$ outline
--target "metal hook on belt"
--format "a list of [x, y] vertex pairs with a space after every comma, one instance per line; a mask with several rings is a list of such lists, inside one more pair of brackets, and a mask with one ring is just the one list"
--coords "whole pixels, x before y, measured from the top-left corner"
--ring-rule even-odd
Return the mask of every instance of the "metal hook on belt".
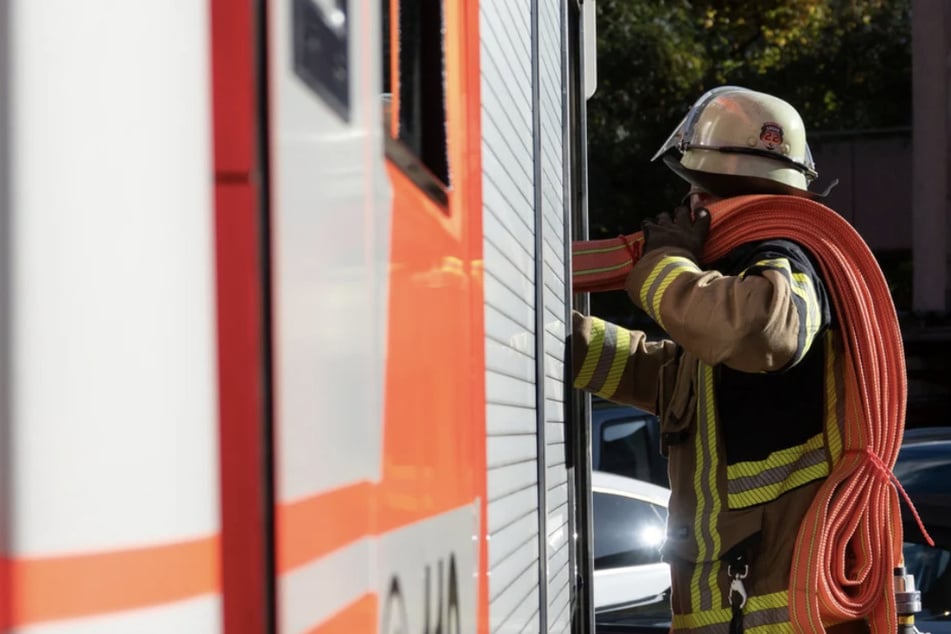
[[[747, 577], [749, 570], [749, 565], [744, 563], [742, 572], [734, 572], [732, 564], [728, 566], [728, 574], [731, 578], [729, 593], [730, 604], [737, 609], [741, 609], [745, 606], [748, 596], [742, 580]], [[734, 594], [739, 595], [739, 605], [734, 600]]]
[[[731, 606], [732, 616], [729, 627], [730, 634], [744, 634], [743, 609], [747, 601], [748, 596], [744, 585], [742, 579], [746, 578], [749, 572], [749, 564], [742, 564], [742, 571], [738, 565], [735, 571], [733, 564], [728, 564], [727, 571], [731, 579], [728, 594], [728, 600]], [[733, 561], [737, 564], [745, 558], [741, 555]]]

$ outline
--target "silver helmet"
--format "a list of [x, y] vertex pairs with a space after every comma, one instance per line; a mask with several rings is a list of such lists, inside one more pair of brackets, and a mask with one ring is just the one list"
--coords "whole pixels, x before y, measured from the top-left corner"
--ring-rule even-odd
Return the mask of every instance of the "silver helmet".
[[686, 116], [651, 160], [661, 159], [684, 180], [705, 190], [721, 196], [762, 193], [789, 194], [813, 198], [825, 196], [837, 180], [822, 192], [809, 191], [809, 186], [818, 176], [806, 136], [804, 124], [798, 112], [788, 102], [771, 95], [736, 86], [723, 86], [710, 90], [695, 102]]

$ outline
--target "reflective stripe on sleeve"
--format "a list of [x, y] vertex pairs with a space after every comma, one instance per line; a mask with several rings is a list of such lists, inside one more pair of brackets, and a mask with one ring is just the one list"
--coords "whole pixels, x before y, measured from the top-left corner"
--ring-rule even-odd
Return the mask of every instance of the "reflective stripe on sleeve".
[[580, 372], [574, 382], [574, 387], [593, 393], [604, 398], [611, 398], [617, 391], [630, 354], [631, 335], [629, 331], [614, 324], [591, 317], [591, 337]]
[[794, 304], [799, 315], [800, 329], [797, 345], [797, 349], [793, 363], [798, 363], [810, 349], [821, 326], [821, 310], [817, 293], [813, 281], [809, 275], [794, 270], [789, 259], [785, 258], [772, 258], [758, 261], [740, 274], [741, 278], [767, 270], [780, 272], [790, 285], [793, 294]]
[[583, 390], [587, 389], [598, 363], [604, 343], [605, 327], [606, 322], [597, 318], [591, 318], [591, 335], [586, 352], [582, 367], [574, 382], [574, 387]]
[[692, 272], [698, 273], [702, 270], [690, 259], [679, 256], [668, 256], [662, 258], [655, 266], [641, 287], [639, 295], [643, 309], [663, 328], [665, 327], [660, 315], [661, 302], [667, 289], [676, 278], [685, 273]]

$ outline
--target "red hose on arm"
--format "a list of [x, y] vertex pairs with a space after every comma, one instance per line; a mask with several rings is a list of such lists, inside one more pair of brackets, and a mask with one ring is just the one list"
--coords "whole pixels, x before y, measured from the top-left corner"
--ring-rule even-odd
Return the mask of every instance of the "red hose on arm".
[[[820, 489], [800, 526], [790, 578], [790, 619], [798, 632], [824, 633], [824, 625], [868, 616], [873, 632], [894, 632], [897, 620], [892, 571], [901, 560], [902, 529], [897, 491], [901, 490], [892, 472], [903, 435], [907, 388], [903, 348], [896, 312], [882, 272], [868, 247], [854, 229], [834, 211], [814, 201], [794, 196], [746, 196], [722, 200], [708, 206], [712, 217], [711, 229], [702, 260], [711, 263], [743, 243], [780, 238], [791, 239], [807, 248], [818, 260], [842, 333], [845, 350], [845, 406], [844, 453]], [[638, 233], [612, 240], [576, 242], [573, 251], [575, 292], [621, 289], [629, 271], [640, 255], [644, 237]]]

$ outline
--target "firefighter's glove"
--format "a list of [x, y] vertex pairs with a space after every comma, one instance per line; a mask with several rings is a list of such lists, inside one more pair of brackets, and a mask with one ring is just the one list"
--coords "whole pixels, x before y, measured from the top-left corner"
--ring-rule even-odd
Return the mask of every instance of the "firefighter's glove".
[[656, 218], [643, 221], [642, 226], [644, 237], [643, 253], [645, 254], [654, 249], [665, 247], [674, 247], [684, 249], [690, 252], [695, 260], [699, 263], [710, 228], [710, 215], [707, 209], [699, 208], [693, 215], [687, 206], [679, 206], [674, 209], [673, 213], [661, 213]]

